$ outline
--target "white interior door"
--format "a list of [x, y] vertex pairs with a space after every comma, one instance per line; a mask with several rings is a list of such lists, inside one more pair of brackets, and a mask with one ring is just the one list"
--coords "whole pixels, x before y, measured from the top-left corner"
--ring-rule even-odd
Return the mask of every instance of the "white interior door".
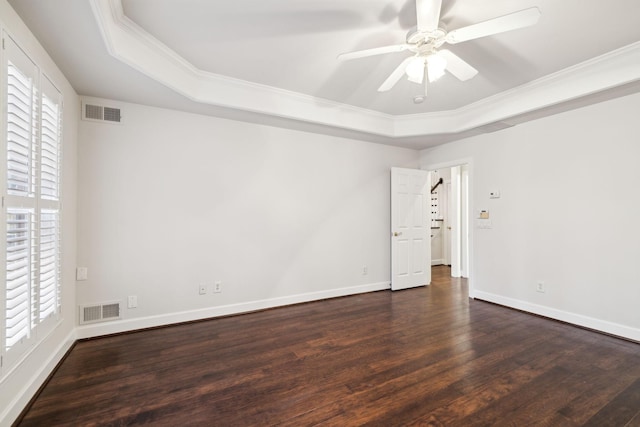
[[399, 168], [391, 168], [391, 231], [392, 235], [391, 262], [391, 290], [397, 290], [426, 285], [431, 282], [430, 213], [429, 209], [430, 193], [430, 176], [428, 171]]

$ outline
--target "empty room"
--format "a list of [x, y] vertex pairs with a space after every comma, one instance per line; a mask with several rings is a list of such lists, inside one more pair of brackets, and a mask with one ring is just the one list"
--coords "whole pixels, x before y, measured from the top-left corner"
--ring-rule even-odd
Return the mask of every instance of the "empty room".
[[223, 1], [189, 0], [0, 0], [2, 174], [2, 246], [4, 288], [0, 294], [0, 426], [177, 425], [209, 426], [318, 425], [354, 426], [461, 425], [640, 426], [640, 167], [640, 3], [636, 0], [524, 0], [477, 2], [469, 0]]

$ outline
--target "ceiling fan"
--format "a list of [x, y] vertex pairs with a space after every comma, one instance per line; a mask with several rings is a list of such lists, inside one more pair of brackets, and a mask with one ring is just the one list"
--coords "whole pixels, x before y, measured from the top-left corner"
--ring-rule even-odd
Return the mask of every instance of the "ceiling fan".
[[406, 39], [406, 43], [363, 50], [340, 54], [338, 60], [348, 60], [395, 52], [410, 51], [413, 55], [405, 59], [389, 76], [378, 89], [379, 93], [390, 90], [402, 77], [406, 73], [408, 80], [420, 84], [424, 83], [424, 93], [427, 94], [427, 83], [435, 81], [447, 71], [463, 82], [470, 79], [478, 73], [476, 69], [448, 49], [440, 49], [445, 43], [455, 44], [521, 28], [533, 25], [537, 22], [541, 14], [540, 10], [536, 7], [532, 7], [457, 29], [449, 32], [439, 23], [442, 0], [416, 0], [417, 20], [417, 26], [408, 32]]

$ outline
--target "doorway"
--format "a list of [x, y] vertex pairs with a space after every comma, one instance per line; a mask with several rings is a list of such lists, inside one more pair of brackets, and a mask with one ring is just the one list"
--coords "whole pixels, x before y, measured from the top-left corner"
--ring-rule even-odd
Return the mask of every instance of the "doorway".
[[451, 267], [451, 276], [468, 278], [470, 269], [469, 220], [469, 167], [468, 162], [451, 166], [444, 166], [436, 168], [429, 168], [432, 186], [430, 199], [431, 249], [431, 267], [443, 265]]

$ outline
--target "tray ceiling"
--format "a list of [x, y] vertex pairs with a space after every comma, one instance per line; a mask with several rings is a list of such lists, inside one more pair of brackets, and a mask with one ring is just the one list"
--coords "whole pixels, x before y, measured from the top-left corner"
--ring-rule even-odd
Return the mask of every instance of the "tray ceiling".
[[290, 127], [299, 128], [418, 148], [512, 125], [545, 114], [637, 91], [640, 74], [639, 26], [640, 4], [637, 0], [504, 0], [481, 3], [468, 0], [443, 1], [442, 21], [450, 30], [536, 5], [543, 15], [535, 26], [448, 47], [480, 71], [479, 75], [463, 83], [448, 74], [430, 86], [428, 99], [417, 105], [412, 99], [423, 92], [420, 86], [403, 78], [390, 92], [380, 93], [375, 90], [407, 54], [403, 52], [342, 62], [335, 60], [339, 53], [404, 42], [405, 33], [416, 23], [414, 1], [341, 0], [331, 1], [292, 0], [215, 2], [203, 0], [107, 0], [43, 2], [36, 0], [9, 1], [50, 53], [79, 94], [159, 106]]

